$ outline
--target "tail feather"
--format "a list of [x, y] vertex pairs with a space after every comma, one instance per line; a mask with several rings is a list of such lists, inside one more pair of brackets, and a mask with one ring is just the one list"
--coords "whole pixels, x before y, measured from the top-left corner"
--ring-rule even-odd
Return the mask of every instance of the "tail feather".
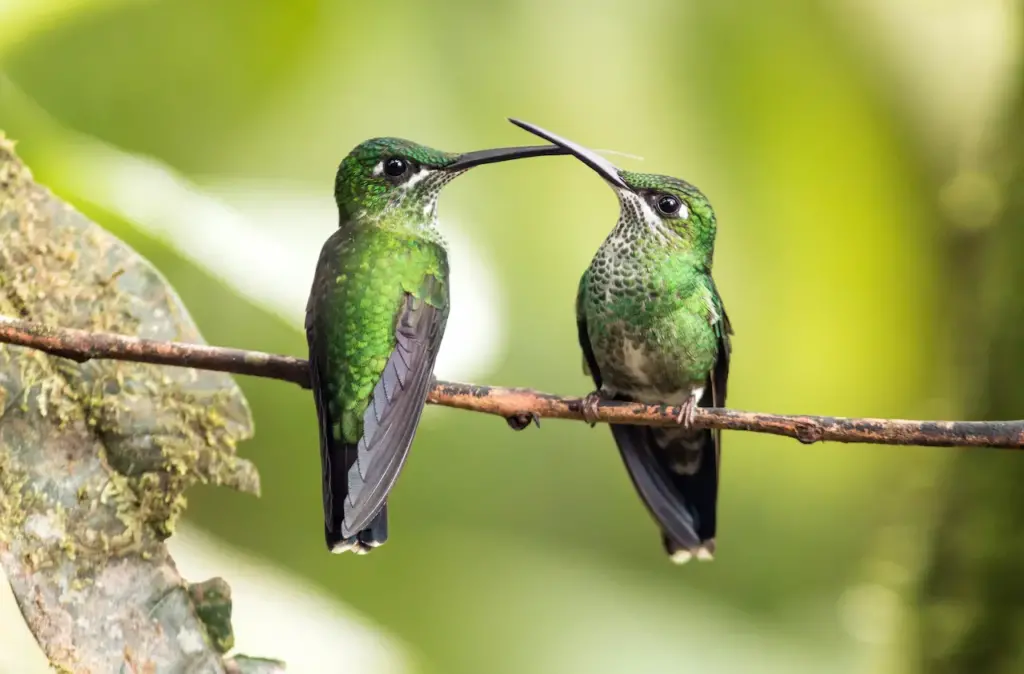
[[350, 470], [357, 460], [357, 445], [353, 443], [332, 443], [328, 440], [324, 457], [323, 488], [325, 511], [328, 515], [325, 521], [325, 540], [328, 548], [332, 553], [339, 554], [349, 551], [359, 554], [365, 554], [387, 541], [388, 529], [387, 506], [386, 502], [365, 528], [346, 537], [344, 522], [346, 511], [346, 504], [351, 495]]
[[704, 561], [714, 556], [718, 483], [718, 465], [715, 439], [711, 431], [701, 430], [687, 431], [681, 428], [660, 428], [630, 425], [611, 425], [612, 432], [634, 485], [645, 504], [663, 531], [663, 544], [667, 554], [677, 563], [683, 563], [695, 556]]
[[328, 547], [332, 553], [339, 554], [349, 551], [362, 555], [385, 543], [388, 538], [388, 528], [387, 503], [381, 509], [371, 521], [368, 527], [347, 538], [341, 535], [340, 518], [333, 530], [325, 526], [325, 536]]

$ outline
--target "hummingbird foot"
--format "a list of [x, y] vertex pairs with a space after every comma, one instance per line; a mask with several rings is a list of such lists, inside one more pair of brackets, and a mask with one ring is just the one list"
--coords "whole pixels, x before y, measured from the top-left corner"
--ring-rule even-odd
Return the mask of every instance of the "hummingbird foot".
[[531, 423], [536, 425], [539, 429], [540, 425], [540, 416], [535, 412], [524, 412], [506, 418], [509, 427], [516, 431], [521, 431], [527, 428]]
[[676, 418], [677, 423], [678, 423], [688, 430], [692, 427], [694, 413], [697, 406], [697, 400], [695, 397], [691, 396], [681, 405], [679, 413]]
[[600, 391], [593, 391], [582, 399], [581, 407], [581, 411], [585, 421], [593, 428], [599, 420], [599, 413], [598, 409], [599, 403], [604, 399]]

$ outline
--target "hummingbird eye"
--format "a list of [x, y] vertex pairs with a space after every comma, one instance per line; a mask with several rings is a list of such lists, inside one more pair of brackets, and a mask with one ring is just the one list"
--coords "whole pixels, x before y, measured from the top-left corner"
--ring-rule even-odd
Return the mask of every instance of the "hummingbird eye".
[[682, 200], [673, 195], [658, 195], [654, 197], [654, 205], [659, 213], [668, 217], [679, 217], [685, 220], [690, 214]]
[[395, 178], [399, 177], [406, 173], [409, 167], [408, 162], [405, 160], [397, 157], [393, 157], [385, 160], [383, 168], [385, 174], [390, 177]]
[[678, 198], [671, 195], [663, 195], [657, 198], [657, 210], [664, 215], [675, 215], [684, 204]]

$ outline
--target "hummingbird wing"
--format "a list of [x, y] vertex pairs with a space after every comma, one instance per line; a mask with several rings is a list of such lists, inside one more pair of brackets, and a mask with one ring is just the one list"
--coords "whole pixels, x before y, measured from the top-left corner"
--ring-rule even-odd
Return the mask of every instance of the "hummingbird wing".
[[[437, 275], [425, 272], [414, 292], [399, 289], [392, 310], [389, 289], [395, 287], [394, 271], [383, 264], [373, 265], [348, 264], [346, 255], [355, 247], [342, 229], [324, 245], [307, 311], [306, 325], [312, 386], [320, 427], [325, 535], [331, 549], [355, 535], [381, 541], [375, 532], [386, 532], [386, 523], [378, 518], [386, 506], [386, 498], [407, 457], [433, 379], [432, 372], [447, 319], [448, 297], [447, 285], [437, 276], [446, 277], [447, 259], [442, 248], [436, 246]], [[356, 432], [346, 429], [345, 408], [353, 388], [337, 383], [342, 379], [373, 382], [368, 395], [358, 398]], [[379, 339], [344, 328], [355, 325], [363, 332], [375, 326], [386, 331]], [[354, 311], [365, 306], [382, 309], [365, 316]], [[382, 359], [383, 368], [366, 370]], [[369, 371], [371, 379], [363, 380], [356, 377]], [[344, 286], [339, 279], [348, 271]]]
[[591, 376], [597, 389], [601, 389], [602, 381], [600, 373], [589, 337], [583, 304], [586, 291], [586, 274], [581, 279], [578, 289], [576, 304], [576, 314], [578, 333], [578, 339], [583, 355], [583, 371], [585, 375]]
[[[347, 506], [341, 530], [349, 535], [364, 528], [382, 506], [406, 459], [433, 381], [432, 371], [440, 345], [446, 320], [444, 309], [407, 293], [396, 322], [395, 346], [374, 389], [363, 417], [363, 434], [356, 446], [356, 462], [349, 468]], [[430, 297], [442, 286], [434, 276], [424, 278], [423, 295]]]
[[[714, 367], [709, 376], [704, 395], [699, 403], [700, 407], [712, 407], [721, 408], [726, 406], [727, 383], [729, 372], [731, 356], [731, 337], [733, 330], [722, 300], [712, 277], [708, 275], [707, 279], [711, 290], [711, 300], [720, 319], [714, 323], [718, 344], [718, 356]], [[715, 447], [716, 462], [720, 467], [721, 457], [721, 429], [713, 429], [712, 433]]]

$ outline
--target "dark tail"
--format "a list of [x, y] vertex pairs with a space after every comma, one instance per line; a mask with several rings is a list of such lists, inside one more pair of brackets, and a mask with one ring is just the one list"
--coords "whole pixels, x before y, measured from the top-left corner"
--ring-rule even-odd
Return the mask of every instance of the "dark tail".
[[370, 525], [353, 536], [346, 538], [342, 537], [341, 518], [344, 516], [340, 513], [333, 530], [325, 525], [325, 537], [327, 545], [331, 552], [338, 554], [349, 551], [359, 554], [365, 554], [386, 542], [388, 538], [388, 526], [387, 505], [386, 503], [371, 521]]
[[663, 546], [674, 562], [684, 563], [694, 557], [704, 560], [712, 560], [715, 550], [716, 514], [718, 484], [718, 451], [715, 434], [706, 430], [686, 430], [680, 427], [651, 427], [632, 425], [611, 425], [612, 432], [635, 487], [663, 532]]
[[325, 538], [328, 549], [333, 553], [339, 554], [349, 551], [359, 554], [365, 554], [387, 541], [388, 533], [387, 507], [386, 503], [371, 521], [369, 526], [353, 535], [347, 537], [343, 535], [344, 527], [345, 507], [350, 492], [349, 471], [356, 459], [356, 445], [349, 443], [334, 445], [328, 439], [323, 473], [325, 509], [327, 516], [325, 520]]

